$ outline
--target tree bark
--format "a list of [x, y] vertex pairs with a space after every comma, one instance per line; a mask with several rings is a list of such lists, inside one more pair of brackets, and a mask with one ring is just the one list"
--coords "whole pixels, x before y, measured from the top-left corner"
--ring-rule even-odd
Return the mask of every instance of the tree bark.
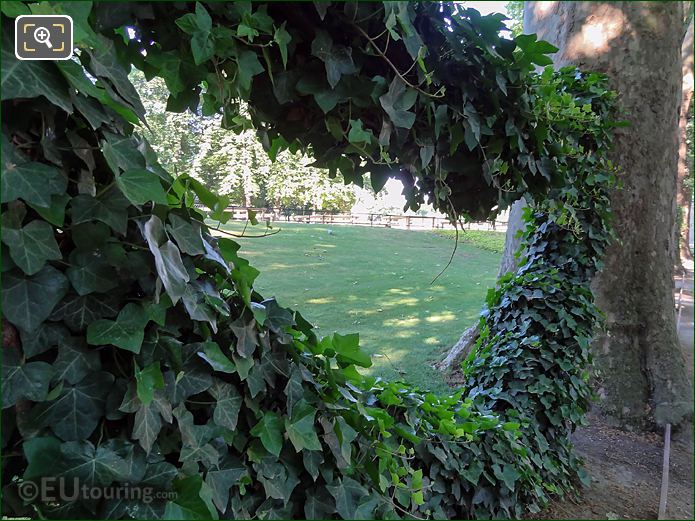
[[692, 393], [676, 331], [673, 289], [673, 257], [678, 148], [678, 124], [681, 93], [681, 36], [683, 9], [682, 2], [525, 2], [524, 28], [559, 47], [555, 57], [555, 65], [577, 64], [583, 69], [606, 72], [631, 126], [617, 133], [612, 158], [621, 169], [622, 188], [613, 193], [614, 228], [619, 238], [609, 248], [604, 259], [605, 267], [592, 284], [598, 305], [606, 315], [605, 329], [595, 339], [594, 348], [601, 409], [620, 426], [645, 427], [653, 422], [679, 424], [692, 410]]
[[680, 209], [681, 219], [678, 232], [679, 256], [678, 262], [680, 266], [682, 260], [692, 260], [693, 256], [689, 246], [690, 219], [692, 192], [690, 186], [685, 182], [688, 177], [692, 165], [688, 165], [687, 142], [687, 123], [692, 110], [693, 90], [694, 81], [693, 70], [693, 19], [691, 16], [681, 49], [682, 61], [682, 97], [680, 109], [679, 130], [678, 173], [677, 204]]

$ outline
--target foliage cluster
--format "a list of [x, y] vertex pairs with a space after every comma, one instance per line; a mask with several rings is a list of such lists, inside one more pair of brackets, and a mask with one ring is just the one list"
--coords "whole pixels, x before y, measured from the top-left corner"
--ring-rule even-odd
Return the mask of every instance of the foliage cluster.
[[[611, 96], [602, 77], [568, 69], [534, 74], [534, 64], [548, 65], [553, 47], [530, 36], [501, 39], [502, 19], [444, 3], [188, 4], [79, 2], [28, 4], [3, 2], [2, 89], [2, 251], [4, 339], [3, 358], [3, 514], [54, 517], [218, 518], [355, 518], [519, 516], [546, 503], [550, 494], [571, 491], [578, 467], [566, 435], [580, 422], [590, 397], [585, 377], [588, 345], [597, 314], [587, 285], [609, 237], [607, 225], [610, 166], [606, 161]], [[166, 81], [171, 111], [201, 108], [207, 116], [220, 112], [223, 127], [237, 130], [250, 124], [239, 110], [240, 99], [248, 103], [250, 120], [273, 158], [281, 149], [308, 150], [322, 166], [354, 183], [368, 170], [376, 190], [390, 174], [405, 180], [413, 209], [426, 199], [453, 218], [487, 216], [520, 194], [539, 202], [528, 219], [528, 260], [516, 275], [491, 294], [480, 344], [466, 366], [468, 387], [442, 397], [399, 383], [362, 377], [356, 368], [371, 364], [354, 335], [318, 337], [302, 315], [263, 298], [252, 289], [257, 271], [237, 255], [238, 245], [229, 239], [213, 240], [194, 201], [201, 200], [212, 219], [223, 219], [226, 203], [185, 172], [173, 178], [136, 130], [146, 111], [127, 76], [131, 64]], [[13, 16], [27, 12], [69, 14], [73, 17], [80, 61], [19, 63], [12, 52]], [[130, 485], [178, 492], [174, 499], [145, 502], [127, 498], [24, 503], [18, 495], [18, 483], [47, 477], [78, 478], [86, 486]]]
[[349, 211], [356, 199], [354, 186], [346, 185], [337, 179], [331, 179], [325, 170], [309, 166], [311, 159], [300, 154], [283, 151], [272, 162], [251, 129], [240, 130], [238, 134], [220, 127], [221, 115], [203, 116], [198, 111], [178, 113], [166, 111], [166, 100], [169, 94], [163, 80], [156, 78], [146, 81], [141, 71], [134, 70], [129, 76], [144, 103], [149, 127], [143, 134], [157, 154], [161, 165], [172, 173], [185, 172], [199, 180], [215, 193], [228, 196], [231, 204], [260, 207], [310, 208], [320, 210]]

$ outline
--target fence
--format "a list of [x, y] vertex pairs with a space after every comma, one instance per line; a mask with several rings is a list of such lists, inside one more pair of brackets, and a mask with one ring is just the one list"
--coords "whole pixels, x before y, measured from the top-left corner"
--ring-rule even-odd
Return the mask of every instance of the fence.
[[[346, 213], [298, 208], [251, 208], [236, 206], [231, 206], [226, 211], [232, 215], [231, 220], [247, 220], [249, 209], [255, 212], [257, 220], [268, 220], [272, 222], [293, 222], [311, 224], [340, 225], [351, 225], [394, 228], [412, 230], [422, 230], [455, 229], [445, 217], [434, 216], [404, 215], [370, 213], [362, 212]], [[496, 220], [495, 221], [473, 222], [463, 224], [463, 229], [506, 232], [508, 221]]]

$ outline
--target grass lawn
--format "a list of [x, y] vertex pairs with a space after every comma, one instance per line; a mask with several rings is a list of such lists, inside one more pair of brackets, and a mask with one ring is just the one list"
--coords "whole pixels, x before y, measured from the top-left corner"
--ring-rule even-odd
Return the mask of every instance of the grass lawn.
[[[234, 239], [241, 244], [240, 253], [262, 272], [254, 285], [266, 298], [274, 295], [280, 304], [297, 309], [318, 328], [317, 334], [359, 332], [362, 347], [373, 356], [373, 366], [369, 372], [392, 380], [399, 377], [424, 388], [443, 390], [446, 386], [438, 372], [430, 367], [459, 337], [461, 332], [476, 320], [488, 288], [494, 284], [500, 255], [460, 242], [453, 263], [434, 284], [429, 284], [448, 262], [454, 243], [450, 239], [430, 232], [361, 227], [274, 223], [281, 232], [271, 237]], [[230, 223], [225, 229], [239, 232], [243, 227], [242, 223]], [[258, 235], [262, 226], [248, 228], [247, 233]]]

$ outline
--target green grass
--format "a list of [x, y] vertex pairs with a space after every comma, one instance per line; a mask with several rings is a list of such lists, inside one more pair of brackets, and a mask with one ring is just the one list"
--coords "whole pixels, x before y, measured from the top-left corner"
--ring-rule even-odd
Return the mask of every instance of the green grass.
[[[421, 387], [442, 391], [446, 386], [440, 374], [430, 366], [459, 338], [461, 332], [477, 320], [487, 289], [494, 284], [500, 255], [461, 243], [451, 265], [434, 284], [429, 284], [448, 263], [454, 242], [446, 238], [427, 232], [361, 227], [289, 224], [274, 224], [281, 232], [271, 237], [235, 239], [241, 244], [240, 253], [261, 271], [254, 287], [266, 297], [275, 296], [280, 304], [297, 309], [318, 328], [317, 334], [359, 332], [362, 348], [373, 356], [373, 367], [366, 372], [393, 380], [399, 377]], [[226, 229], [239, 232], [244, 225], [231, 222]], [[246, 233], [259, 234], [259, 227], [249, 227]]]
[[[505, 233], [503, 232], [474, 230], [459, 230], [459, 244], [466, 244], [495, 253], [502, 254], [505, 242]], [[454, 239], [456, 235], [455, 230], [436, 230], [437, 234], [450, 239]]]

